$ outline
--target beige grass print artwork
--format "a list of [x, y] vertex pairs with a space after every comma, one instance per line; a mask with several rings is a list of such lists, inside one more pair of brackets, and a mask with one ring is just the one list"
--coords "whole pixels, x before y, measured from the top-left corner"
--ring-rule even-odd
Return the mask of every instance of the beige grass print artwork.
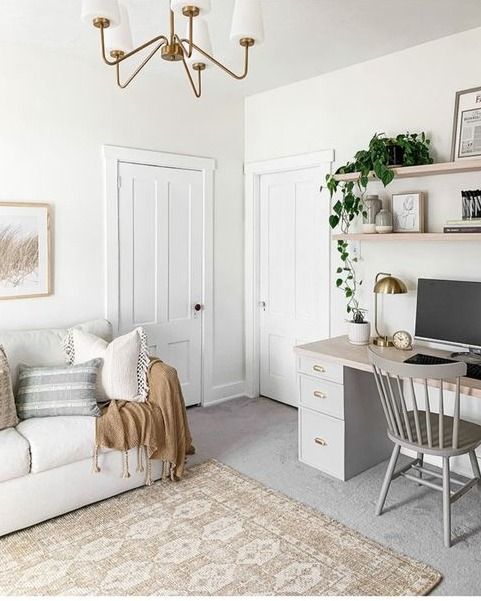
[[16, 298], [45, 295], [49, 293], [49, 206], [42, 204], [18, 203], [0, 203], [0, 298]]
[[33, 233], [29, 233], [23, 234], [20, 228], [8, 225], [0, 228], [0, 280], [10, 284], [14, 287], [19, 286], [25, 279], [25, 278], [34, 274], [38, 271], [39, 262], [38, 249], [38, 236]]

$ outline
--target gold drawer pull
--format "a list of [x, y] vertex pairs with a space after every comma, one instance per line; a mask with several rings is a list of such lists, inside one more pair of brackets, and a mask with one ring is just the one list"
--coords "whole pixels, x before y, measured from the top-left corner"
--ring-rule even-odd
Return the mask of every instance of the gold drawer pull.
[[314, 371], [322, 373], [325, 373], [325, 368], [320, 365], [315, 365], [312, 367], [313, 371]]
[[327, 446], [327, 442], [323, 439], [318, 437], [317, 436], [314, 440], [316, 444], [317, 444], [321, 446]]
[[313, 394], [314, 396], [320, 399], [326, 399], [328, 395], [320, 391], [315, 390]]

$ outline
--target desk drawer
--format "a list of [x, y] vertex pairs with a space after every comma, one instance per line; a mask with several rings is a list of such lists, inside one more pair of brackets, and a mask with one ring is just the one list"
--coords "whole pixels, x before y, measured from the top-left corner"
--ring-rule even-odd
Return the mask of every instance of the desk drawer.
[[300, 438], [300, 460], [317, 469], [342, 480], [345, 478], [344, 461], [344, 421], [301, 407], [299, 411], [300, 426], [299, 430]]
[[316, 359], [311, 357], [300, 356], [299, 368], [302, 373], [342, 384], [343, 382], [343, 365], [339, 363], [331, 362], [320, 359]]
[[308, 408], [340, 419], [344, 419], [344, 385], [306, 376], [300, 374], [300, 405]]

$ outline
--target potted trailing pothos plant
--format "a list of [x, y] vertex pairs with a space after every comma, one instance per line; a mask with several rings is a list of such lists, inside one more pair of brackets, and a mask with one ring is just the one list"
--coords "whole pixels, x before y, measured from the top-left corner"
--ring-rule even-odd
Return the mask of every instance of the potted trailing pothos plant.
[[362, 280], [358, 280], [355, 265], [358, 262], [356, 257], [350, 258], [347, 242], [340, 240], [338, 243], [338, 249], [341, 253], [341, 260], [343, 265], [338, 267], [336, 271], [336, 286], [343, 291], [346, 299], [346, 309], [348, 316], [348, 338], [351, 343], [357, 345], [365, 345], [369, 343], [371, 330], [370, 322], [366, 321], [365, 318], [367, 311], [359, 306], [358, 289], [362, 284]]
[[[366, 193], [370, 175], [373, 174], [385, 187], [391, 183], [395, 177], [394, 166], [409, 166], [431, 164], [433, 160], [430, 155], [430, 141], [425, 132], [400, 134], [395, 137], [388, 137], [383, 134], [375, 134], [369, 143], [368, 148], [355, 153], [353, 160], [338, 168], [335, 174], [326, 174], [326, 184], [332, 201], [336, 197], [329, 220], [332, 229], [340, 227], [342, 233], [347, 234], [354, 219], [359, 216], [366, 216], [363, 200]], [[370, 332], [370, 324], [364, 320], [366, 311], [359, 308], [358, 291], [363, 281], [358, 281], [354, 265], [358, 259], [350, 257], [348, 242], [340, 239], [336, 245], [342, 264], [337, 270], [336, 286], [344, 292], [347, 302], [346, 310], [350, 319], [349, 324], [350, 340], [355, 344], [368, 344], [369, 333], [365, 342], [359, 342], [354, 332]], [[338, 181], [336, 175], [357, 173], [356, 179], [348, 181]]]

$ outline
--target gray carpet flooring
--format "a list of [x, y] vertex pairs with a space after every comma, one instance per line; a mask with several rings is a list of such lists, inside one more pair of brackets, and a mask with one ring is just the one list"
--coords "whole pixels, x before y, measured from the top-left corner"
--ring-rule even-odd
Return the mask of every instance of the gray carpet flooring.
[[194, 464], [214, 457], [264, 484], [312, 507], [330, 516], [370, 538], [395, 550], [420, 560], [438, 569], [444, 576], [443, 582], [434, 590], [433, 595], [481, 595], [481, 489], [475, 488], [458, 501], [453, 507], [453, 532], [456, 544], [450, 549], [444, 549], [442, 541], [442, 517], [441, 494], [401, 478], [393, 483], [387, 500], [385, 513], [379, 517], [374, 517], [374, 509], [386, 464], [381, 464], [344, 483], [323, 475], [319, 472], [299, 462], [297, 458], [297, 409], [266, 399], [253, 400], [242, 398], [205, 408], [196, 407], [187, 410], [197, 452], [188, 462]]

